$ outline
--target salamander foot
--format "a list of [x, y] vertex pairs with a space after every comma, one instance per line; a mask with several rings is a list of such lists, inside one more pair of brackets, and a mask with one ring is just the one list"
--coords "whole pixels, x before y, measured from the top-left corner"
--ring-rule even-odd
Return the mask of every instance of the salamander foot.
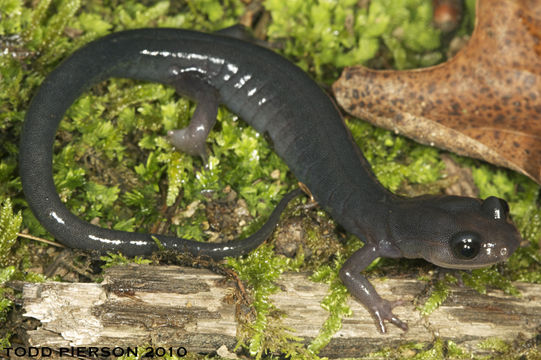
[[192, 156], [200, 156], [206, 164], [206, 162], [208, 157], [206, 147], [206, 141], [207, 133], [203, 131], [199, 131], [192, 129], [192, 122], [189, 126], [182, 129], [168, 131], [167, 136], [170, 143], [178, 150], [186, 153]]
[[370, 311], [375, 318], [377, 324], [381, 333], [386, 333], [387, 331], [385, 323], [385, 320], [388, 321], [401, 329], [401, 330], [406, 331], [408, 330], [408, 325], [393, 314], [392, 310], [394, 307], [403, 305], [406, 301], [396, 301], [392, 302], [382, 299], [381, 298], [381, 302], [375, 307], [370, 309]]
[[196, 73], [180, 73], [180, 71], [173, 67], [170, 71], [171, 75], [171, 83], [179, 94], [188, 96], [197, 102], [197, 106], [188, 126], [182, 129], [168, 131], [168, 141], [178, 150], [193, 156], [200, 156], [206, 164], [208, 158], [206, 146], [206, 139], [216, 120], [219, 102], [219, 95], [216, 89], [208, 84]]

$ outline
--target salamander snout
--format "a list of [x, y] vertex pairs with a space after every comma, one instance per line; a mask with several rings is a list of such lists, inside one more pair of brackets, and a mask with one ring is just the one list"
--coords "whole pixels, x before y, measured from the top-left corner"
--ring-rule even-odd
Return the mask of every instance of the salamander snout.
[[[489, 197], [484, 200], [455, 196], [414, 198], [403, 204], [403, 208], [398, 212], [408, 216], [394, 217], [393, 235], [400, 238], [399, 245], [405, 257], [421, 257], [439, 266], [460, 269], [471, 269], [483, 267], [506, 260], [520, 246], [521, 236], [509, 217], [509, 207], [505, 201], [496, 197]], [[415, 221], [417, 226], [411, 224]]]
[[450, 235], [447, 244], [449, 251], [442, 252], [443, 258], [435, 259], [437, 264], [441, 260], [440, 266], [463, 269], [469, 269], [481, 267], [506, 260], [519, 246], [521, 239], [520, 235], [509, 217], [509, 206], [505, 200], [491, 196], [482, 201], [479, 205], [457, 209], [453, 217], [457, 230]]
[[[453, 255], [458, 259], [467, 260], [473, 259], [478, 256], [480, 252], [486, 252], [486, 256], [505, 259], [515, 251], [520, 241], [520, 237], [516, 238], [518, 234], [507, 226], [502, 224], [504, 228], [502, 228], [503, 234], [511, 234], [507, 239], [501, 239], [499, 249], [497, 243], [491, 242], [489, 238], [483, 241], [483, 237], [478, 233], [474, 231], [459, 231], [452, 236], [450, 243]], [[508, 225], [511, 223], [509, 217], [509, 206], [505, 200], [491, 196], [484, 200], [481, 205], [481, 210], [488, 219], [492, 219], [496, 222], [501, 222], [505, 221]]]

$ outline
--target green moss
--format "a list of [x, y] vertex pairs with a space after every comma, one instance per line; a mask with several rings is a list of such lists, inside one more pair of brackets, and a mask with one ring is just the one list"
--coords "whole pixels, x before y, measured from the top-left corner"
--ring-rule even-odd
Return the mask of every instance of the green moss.
[[[338, 76], [339, 69], [345, 66], [365, 63], [376, 56], [380, 50], [384, 51], [383, 57], [388, 59], [399, 69], [419, 66], [426, 58], [426, 53], [432, 53], [439, 45], [439, 32], [430, 26], [432, 14], [431, 2], [422, 0], [376, 0], [369, 2], [369, 6], [358, 6], [358, 1], [354, 0], [335, 2], [314, 0], [310, 1], [300, 0], [291, 0], [286, 2], [278, 0], [267, 0], [264, 5], [270, 12], [273, 20], [269, 28], [269, 37], [285, 41], [285, 51], [290, 58], [296, 58], [298, 64], [304, 69], [314, 73], [317, 78], [332, 81]], [[438, 61], [443, 57], [437, 52], [433, 52], [432, 61]]]
[[511, 351], [511, 346], [505, 342], [500, 339], [494, 338], [490, 338], [481, 342], [478, 346], [479, 348], [487, 350], [491, 350], [496, 351], [502, 353], [507, 353], [510, 349]]
[[472, 270], [471, 274], [465, 273], [463, 275], [463, 279], [465, 284], [475, 289], [482, 294], [486, 294], [486, 287], [498, 288], [504, 291], [505, 293], [517, 296], [519, 295], [518, 290], [512, 286], [510, 279], [497, 271], [496, 267], [491, 267], [487, 268]]
[[2, 21], [0, 24], [0, 35], [13, 34], [21, 32], [21, 14], [23, 10], [22, 8], [23, 6], [22, 1], [18, 0], [0, 0], [0, 13]]
[[11, 264], [12, 248], [13, 248], [17, 239], [17, 234], [21, 225], [22, 219], [21, 213], [14, 214], [13, 211], [10, 199], [6, 199], [0, 206], [0, 268]]
[[142, 264], [144, 265], [153, 263], [151, 262], [153, 261], [146, 259], [141, 258], [143, 257], [135, 256], [132, 260], [119, 253], [109, 253], [105, 256], [101, 256], [100, 259], [106, 263], [101, 267], [104, 269], [115, 266], [126, 265], [131, 263], [138, 264]]
[[419, 309], [422, 315], [429, 315], [435, 310], [446, 300], [450, 292], [449, 285], [457, 283], [457, 279], [447, 274], [444, 280], [437, 281], [431, 290], [428, 298], [425, 302]]
[[[520, 296], [519, 292], [512, 284], [509, 277], [499, 272], [496, 266], [492, 267], [472, 270], [471, 272], [461, 272], [460, 275], [465, 285], [474, 289], [481, 294], [485, 294], [488, 287], [500, 289], [506, 293], [516, 296]], [[423, 315], [429, 315], [435, 310], [446, 300], [450, 293], [450, 286], [457, 283], [457, 279], [453, 276], [447, 274], [444, 280], [439, 280], [435, 282], [426, 301], [419, 309]]]
[[277, 310], [269, 300], [269, 296], [280, 290], [274, 281], [285, 271], [297, 271], [303, 262], [303, 258], [291, 259], [274, 254], [272, 245], [264, 244], [244, 258], [228, 258], [227, 264], [237, 272], [240, 279], [246, 282], [250, 285], [253, 301], [252, 305], [255, 311], [255, 320], [248, 327], [239, 342], [249, 350], [250, 354], [258, 359], [267, 351], [274, 353], [288, 353], [292, 356], [309, 354], [303, 349], [299, 339], [291, 335], [280, 321], [280, 316], [273, 314]]
[[446, 341], [437, 337], [430, 346], [425, 346], [421, 344], [411, 343], [407, 343], [396, 347], [383, 349], [377, 352], [375, 352], [363, 358], [367, 360], [372, 359], [379, 359], [383, 358], [388, 359], [405, 359], [420, 360], [459, 359], [470, 359], [474, 358], [468, 352], [461, 348], [451, 341]]
[[316, 354], [328, 344], [333, 336], [342, 326], [342, 318], [351, 316], [352, 312], [348, 305], [346, 304], [349, 294], [347, 290], [338, 277], [338, 271], [346, 258], [342, 256], [330, 265], [320, 266], [314, 273], [311, 278], [314, 281], [327, 283], [329, 286], [329, 294], [325, 296], [322, 301], [321, 305], [329, 314], [326, 320], [320, 329], [317, 337], [313, 339], [307, 349]]
[[[7, 313], [10, 309], [13, 303], [6, 295], [12, 293], [6, 288], [0, 288], [0, 324], [2, 324], [6, 321], [6, 317]], [[14, 266], [9, 266], [0, 268], [0, 285], [4, 285], [8, 281], [14, 279], [16, 274], [16, 270]]]
[[[16, 280], [21, 280], [34, 282], [43, 281], [43, 276], [24, 270], [20, 270], [24, 257], [17, 253], [19, 249], [17, 248], [16, 244], [18, 236], [18, 232], [22, 222], [22, 216], [20, 212], [14, 214], [11, 201], [8, 197], [7, 199], [0, 203], [0, 329], [5, 328], [4, 324], [8, 312], [11, 308], [13, 304], [14, 293], [13, 289], [4, 286], [5, 282]], [[1, 342], [8, 341], [5, 337]], [[3, 335], [0, 331], [0, 335]]]
[[438, 189], [430, 189], [429, 185], [435, 183], [443, 178], [443, 170], [445, 166], [439, 156], [438, 150], [430, 147], [422, 147], [409, 140], [382, 129], [376, 129], [367, 123], [346, 119], [346, 123], [350, 129], [354, 138], [373, 168], [375, 174], [384, 186], [394, 192], [402, 193], [406, 192], [402, 187], [404, 183], [425, 185], [427, 192], [433, 192]]

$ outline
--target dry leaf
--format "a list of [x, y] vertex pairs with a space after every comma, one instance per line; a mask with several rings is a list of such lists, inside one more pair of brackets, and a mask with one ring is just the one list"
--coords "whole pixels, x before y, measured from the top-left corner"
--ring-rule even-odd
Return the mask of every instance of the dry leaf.
[[481, 159], [523, 173], [541, 184], [541, 0], [478, 0], [476, 27], [469, 42], [454, 58], [440, 65], [423, 69], [402, 71], [377, 71], [358, 66], [345, 69], [341, 77], [333, 86], [337, 101], [348, 112], [382, 127], [394, 130], [422, 143], [434, 145], [460, 154]]

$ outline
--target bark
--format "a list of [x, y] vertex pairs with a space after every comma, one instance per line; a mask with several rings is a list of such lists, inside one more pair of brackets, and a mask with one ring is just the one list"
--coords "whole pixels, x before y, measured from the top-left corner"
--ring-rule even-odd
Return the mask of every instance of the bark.
[[[38, 328], [27, 332], [28, 345], [38, 347], [103, 346], [133, 347], [145, 345], [186, 348], [188, 352], [212, 353], [219, 350], [227, 355], [226, 349], [232, 352], [236, 344], [237, 325], [236, 311], [248, 308], [235, 302], [237, 288], [234, 282], [208, 270], [171, 266], [132, 266], [108, 269], [102, 284], [82, 283], [59, 283], [25, 284], [23, 292], [23, 305], [25, 316], [37, 319], [42, 323]], [[467, 288], [454, 288], [446, 302], [428, 317], [421, 316], [412, 303], [426, 292], [426, 284], [415, 279], [389, 278], [384, 280], [373, 279], [373, 283], [381, 296], [389, 300], [406, 300], [406, 305], [395, 308], [395, 314], [409, 323], [410, 330], [405, 333], [392, 326], [388, 327], [389, 332], [384, 335], [378, 333], [372, 319], [363, 307], [350, 298], [349, 302], [353, 315], [343, 320], [343, 325], [320, 355], [334, 358], [360, 356], [384, 347], [393, 347], [406, 342], [431, 342], [435, 336], [450, 340], [482, 356], [482, 350], [475, 346], [485, 339], [495, 337], [510, 342], [518, 338], [530, 338], [538, 334], [541, 323], [541, 284], [514, 283], [522, 297], [507, 296], [498, 290], [491, 290], [485, 296]], [[283, 274], [279, 282], [282, 291], [272, 296], [272, 302], [286, 315], [282, 323], [292, 330], [292, 334], [310, 342], [316, 335], [329, 314], [319, 305], [328, 292], [328, 285], [311, 282], [306, 274], [298, 273]]]

